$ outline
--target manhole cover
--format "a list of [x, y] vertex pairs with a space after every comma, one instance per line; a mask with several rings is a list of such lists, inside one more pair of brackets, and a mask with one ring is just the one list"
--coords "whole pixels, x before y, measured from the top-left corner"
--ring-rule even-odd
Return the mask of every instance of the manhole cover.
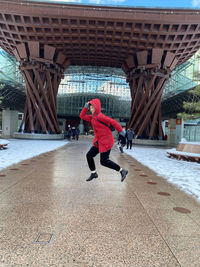
[[157, 194], [164, 196], [170, 196], [170, 194], [166, 192], [158, 192]]
[[143, 174], [139, 175], [143, 177], [149, 177], [147, 175]]
[[158, 183], [154, 182], [147, 182], [147, 184], [149, 184], [154, 185]]
[[13, 169], [9, 169], [15, 171], [16, 170], [20, 170], [17, 168], [11, 168]]
[[173, 210], [174, 210], [181, 213], [188, 214], [186, 213], [191, 213], [191, 211], [185, 208], [179, 207], [174, 207]]
[[4, 174], [0, 174], [0, 177], [5, 177], [7, 175]]
[[47, 244], [51, 242], [52, 240], [53, 234], [49, 233], [39, 233], [34, 242], [35, 243], [43, 244]]
[[20, 164], [23, 165], [28, 165], [30, 164], [24, 163]]
[[136, 171], [142, 171], [139, 169], [133, 169]]

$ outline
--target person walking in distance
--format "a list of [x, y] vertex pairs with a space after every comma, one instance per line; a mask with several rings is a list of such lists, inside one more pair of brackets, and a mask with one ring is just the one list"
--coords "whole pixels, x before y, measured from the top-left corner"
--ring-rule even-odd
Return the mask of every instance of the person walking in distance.
[[79, 139], [80, 132], [79, 128], [76, 128], [75, 131], [75, 135], [77, 142]]
[[119, 141], [120, 145], [119, 150], [120, 148], [121, 153], [123, 153], [123, 149], [126, 144], [126, 136], [125, 138], [126, 134], [125, 127], [122, 128], [125, 133], [125, 136], [120, 134], [119, 135]]
[[127, 150], [129, 147], [130, 144], [130, 149], [132, 149], [132, 141], [135, 135], [135, 134], [132, 128], [131, 129], [127, 129], [126, 135], [127, 141]]
[[[114, 144], [114, 140], [110, 126], [114, 127], [117, 131], [123, 135], [125, 135], [125, 131], [124, 131], [119, 123], [113, 119], [110, 118], [101, 113], [101, 103], [99, 99], [93, 99], [87, 103], [86, 103], [80, 114], [80, 118], [89, 122], [91, 122], [95, 135], [93, 141], [93, 145], [87, 153], [86, 155], [89, 168], [91, 170], [91, 174], [86, 181], [90, 181], [95, 178], [98, 178], [98, 176], [95, 165], [94, 158], [100, 152], [100, 163], [104, 166], [115, 170], [121, 174], [121, 182], [123, 182], [127, 175], [128, 171], [109, 159], [110, 151]], [[92, 114], [87, 116], [88, 108]]]

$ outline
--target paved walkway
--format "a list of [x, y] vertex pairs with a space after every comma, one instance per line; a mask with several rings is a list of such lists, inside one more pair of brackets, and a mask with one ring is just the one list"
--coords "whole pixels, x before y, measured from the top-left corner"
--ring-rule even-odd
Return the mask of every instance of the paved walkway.
[[[91, 144], [87, 141], [73, 142], [58, 150], [44, 154], [11, 167], [0, 172], [0, 266], [37, 266], [41, 267], [52, 266], [112, 266], [116, 267], [123, 266], [139, 267], [156, 266], [183, 266], [187, 267], [200, 266], [200, 204], [170, 184], [150, 170], [142, 165], [126, 154], [121, 154], [114, 148], [111, 154], [111, 158], [130, 171], [125, 181], [121, 183], [119, 173], [100, 166], [98, 155], [96, 159], [99, 178], [89, 182], [85, 181], [89, 174], [85, 155]], [[183, 213], [174, 210], [175, 206], [187, 209], [179, 211], [189, 212]]]

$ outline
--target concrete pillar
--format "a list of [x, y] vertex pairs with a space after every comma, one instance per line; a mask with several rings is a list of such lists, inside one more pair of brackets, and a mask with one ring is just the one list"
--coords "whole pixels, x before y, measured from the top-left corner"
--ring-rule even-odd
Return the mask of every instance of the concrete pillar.
[[183, 125], [181, 117], [176, 119], [169, 119], [168, 122], [168, 145], [172, 146], [176, 146], [181, 140], [183, 136]]
[[182, 119], [181, 128], [181, 139], [185, 138], [184, 137], [184, 121]]
[[65, 129], [66, 121], [66, 119], [58, 119], [58, 123], [60, 132], [63, 133], [64, 133]]
[[166, 130], [166, 122], [167, 122], [169, 121], [166, 120], [162, 121], [162, 125], [163, 133], [164, 137], [167, 133]]
[[84, 127], [83, 120], [81, 118], [79, 126], [80, 134], [83, 134], [84, 132]]
[[2, 117], [2, 136], [7, 138], [12, 137], [13, 137], [14, 132], [17, 132], [18, 128], [18, 111], [14, 110], [5, 109], [7, 110], [3, 110]]

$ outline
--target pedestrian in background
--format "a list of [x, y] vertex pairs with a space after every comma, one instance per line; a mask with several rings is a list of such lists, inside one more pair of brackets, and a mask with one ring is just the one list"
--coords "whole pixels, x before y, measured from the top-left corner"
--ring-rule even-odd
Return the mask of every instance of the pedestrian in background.
[[126, 136], [125, 138], [126, 134], [125, 127], [122, 128], [125, 133], [125, 136], [120, 134], [119, 132], [119, 141], [120, 145], [119, 150], [120, 148], [121, 153], [123, 153], [123, 149], [126, 144]]
[[75, 135], [77, 142], [79, 140], [79, 136], [80, 132], [79, 128], [76, 128], [75, 131]]
[[131, 150], [132, 148], [132, 141], [135, 136], [135, 134], [132, 128], [131, 129], [127, 129], [126, 135], [127, 143], [127, 150], [129, 147], [129, 145]]

